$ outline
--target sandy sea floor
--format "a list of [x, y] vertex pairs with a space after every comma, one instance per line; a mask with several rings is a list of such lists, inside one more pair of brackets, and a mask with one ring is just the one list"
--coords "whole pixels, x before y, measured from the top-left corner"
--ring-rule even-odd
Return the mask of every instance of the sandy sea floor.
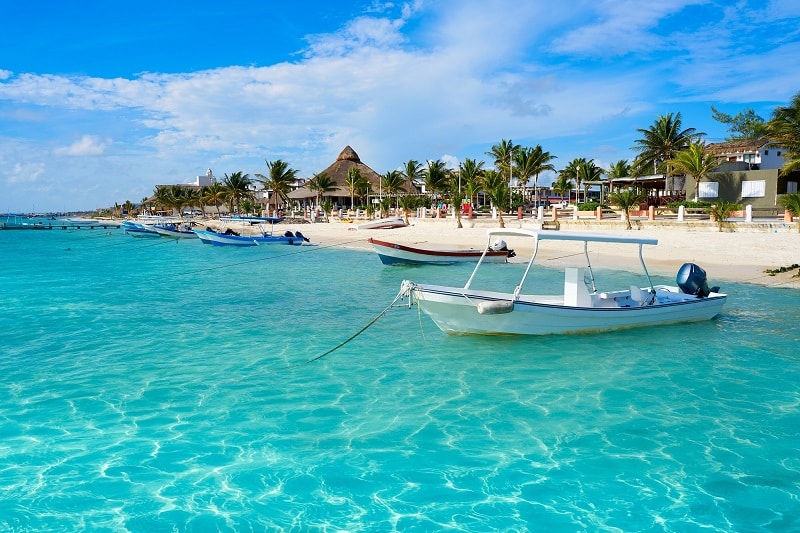
[[[800, 279], [797, 268], [773, 275], [764, 272], [800, 264], [800, 235], [795, 224], [776, 223], [738, 224], [736, 228], [720, 232], [716, 224], [709, 222], [658, 223], [634, 222], [637, 227], [627, 231], [621, 221], [593, 223], [561, 221], [561, 231], [600, 231], [658, 238], [658, 246], [645, 246], [643, 254], [650, 274], [673, 276], [684, 262], [698, 263], [708, 274], [710, 284], [717, 284], [719, 280], [738, 281], [778, 287], [800, 288]], [[463, 228], [458, 228], [455, 219], [412, 218], [408, 227], [376, 230], [357, 229], [359, 222], [347, 223], [335, 220], [310, 224], [283, 223], [275, 226], [275, 232], [300, 229], [316, 245], [372, 249], [366, 239], [374, 237], [402, 244], [436, 248], [481, 248], [487, 243], [487, 229], [499, 227], [499, 222], [488, 217], [462, 221]], [[590, 246], [592, 265], [639, 272], [638, 246], [603, 244]], [[583, 243], [563, 242], [541, 244], [537, 261], [546, 261], [557, 267], [559, 258], [583, 252]], [[507, 240], [508, 247], [517, 251], [519, 261], [531, 252], [533, 242], [515, 241], [510, 236]], [[521, 220], [505, 219], [505, 228], [538, 228], [540, 223], [530, 218]], [[220, 228], [219, 222], [213, 220], [209, 225]]]

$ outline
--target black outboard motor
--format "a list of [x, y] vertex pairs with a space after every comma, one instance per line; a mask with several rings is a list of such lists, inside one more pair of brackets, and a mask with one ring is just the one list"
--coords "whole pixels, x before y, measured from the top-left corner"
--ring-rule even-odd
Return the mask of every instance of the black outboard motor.
[[287, 230], [284, 234], [284, 237], [291, 238], [293, 238], [295, 236], [292, 232]]
[[697, 296], [703, 298], [709, 295], [710, 291], [707, 282], [706, 272], [696, 264], [692, 263], [685, 263], [679, 270], [676, 277], [676, 281], [678, 286], [683, 293]]
[[310, 242], [310, 239], [306, 237], [299, 231], [295, 231], [295, 237], [303, 239], [306, 242]]

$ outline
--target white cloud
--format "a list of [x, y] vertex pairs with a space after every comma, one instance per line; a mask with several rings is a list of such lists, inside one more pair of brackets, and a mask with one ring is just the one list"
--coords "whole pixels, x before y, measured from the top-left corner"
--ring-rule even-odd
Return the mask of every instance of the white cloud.
[[68, 146], [56, 148], [53, 152], [58, 155], [79, 156], [91, 156], [103, 154], [110, 143], [110, 140], [102, 140], [95, 136], [91, 135], [83, 135], [80, 139]]
[[23, 184], [36, 182], [45, 170], [45, 165], [41, 163], [16, 163], [7, 171], [6, 180], [7, 184]]

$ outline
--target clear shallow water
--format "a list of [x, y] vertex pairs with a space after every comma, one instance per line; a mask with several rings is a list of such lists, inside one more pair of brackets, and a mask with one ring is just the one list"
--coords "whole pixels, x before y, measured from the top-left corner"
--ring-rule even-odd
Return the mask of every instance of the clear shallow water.
[[[454, 531], [787, 531], [800, 529], [800, 336], [800, 292], [723, 283], [730, 296], [724, 314], [712, 322], [596, 335], [517, 338], [447, 337], [415, 309], [395, 308], [350, 343], [317, 362], [301, 364], [339, 344], [369, 322], [392, 301], [402, 279], [463, 282], [471, 267], [383, 267], [374, 255], [337, 248], [215, 248], [198, 243], [133, 239], [118, 231], [0, 231], [0, 292], [3, 300], [0, 327], [0, 531], [129, 531], [391, 530]], [[499, 276], [520, 268], [504, 264]]]

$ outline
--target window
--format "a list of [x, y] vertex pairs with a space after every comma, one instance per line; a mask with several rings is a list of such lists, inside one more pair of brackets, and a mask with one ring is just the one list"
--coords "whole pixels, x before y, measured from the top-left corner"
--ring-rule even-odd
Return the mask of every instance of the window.
[[[743, 157], [743, 161], [749, 163], [754, 163], [756, 162], [756, 158], [755, 154], [744, 154]], [[766, 156], [766, 151], [765, 154]]]
[[764, 197], [765, 195], [766, 182], [763, 180], [756, 181], [742, 181], [742, 198], [755, 197]]
[[718, 182], [699, 182], [698, 198], [718, 198]]
[[[765, 149], [764, 151], [764, 155], [769, 155], [769, 150]], [[780, 155], [779, 153], [778, 155]]]
[[777, 156], [779, 157], [781, 156], [781, 152], [779, 151], [777, 151]]
[[788, 181], [787, 184], [787, 193], [797, 193], [798, 191], [798, 182], [794, 181]]

